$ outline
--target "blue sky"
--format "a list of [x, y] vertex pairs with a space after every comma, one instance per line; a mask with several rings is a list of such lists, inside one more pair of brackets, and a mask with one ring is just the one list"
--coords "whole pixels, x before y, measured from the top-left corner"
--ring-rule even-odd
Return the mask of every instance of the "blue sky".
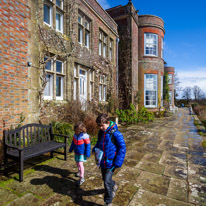
[[[206, 18], [205, 14], [206, 4], [206, 0], [189, 1], [187, 0], [175, 0], [171, 1], [161, 0], [156, 1], [152, 0], [142, 1], [144, 0], [133, 0], [132, 2], [137, 10], [139, 10], [139, 15], [149, 14], [154, 15], [161, 17], [164, 21], [165, 25], [164, 54], [164, 58], [167, 63], [167, 66], [174, 66], [180, 82], [180, 87], [184, 88], [188, 86], [192, 87], [196, 85], [199, 86], [206, 94], [206, 24]], [[128, 2], [128, 0], [98, 0], [102, 7], [105, 9], [120, 5], [126, 5]]]

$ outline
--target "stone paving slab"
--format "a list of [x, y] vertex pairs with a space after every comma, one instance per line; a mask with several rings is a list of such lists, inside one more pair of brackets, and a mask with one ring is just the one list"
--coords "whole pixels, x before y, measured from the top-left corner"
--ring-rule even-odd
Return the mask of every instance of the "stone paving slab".
[[[113, 202], [113, 206], [202, 206], [206, 206], [206, 151], [201, 145], [203, 138], [199, 135], [194, 123], [194, 117], [188, 114], [188, 108], [181, 109], [171, 117], [159, 119], [147, 124], [142, 124], [120, 127], [126, 141], [127, 149], [126, 159], [122, 168], [115, 170], [114, 179], [118, 184], [119, 188]], [[44, 206], [74, 206], [78, 205], [85, 206], [89, 205], [98, 206], [104, 205], [103, 197], [104, 193], [100, 170], [96, 167], [94, 158], [90, 157], [85, 164], [85, 183], [80, 187], [76, 186], [77, 177], [75, 177], [76, 170], [76, 164], [74, 160], [74, 154], [68, 154], [68, 161], [61, 160], [61, 155], [49, 160], [47, 156], [38, 157], [25, 165], [24, 176], [24, 182], [19, 182], [14, 173], [10, 178], [0, 177], [0, 205], [5, 206], [31, 206], [35, 205]]]

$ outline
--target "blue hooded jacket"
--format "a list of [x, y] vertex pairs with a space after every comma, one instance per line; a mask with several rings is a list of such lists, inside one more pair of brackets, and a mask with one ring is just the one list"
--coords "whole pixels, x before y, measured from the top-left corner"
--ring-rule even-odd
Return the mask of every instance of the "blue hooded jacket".
[[[92, 151], [93, 152], [95, 152], [95, 148], [99, 148], [102, 152], [103, 150], [103, 157], [100, 164], [100, 167], [105, 168], [112, 168], [113, 166], [117, 168], [122, 166], [125, 157], [126, 151], [126, 145], [122, 134], [118, 129], [117, 124], [111, 121], [110, 122], [110, 126], [104, 131], [100, 130], [98, 134], [98, 139], [96, 144]], [[114, 141], [112, 141], [112, 138], [114, 138]]]
[[89, 135], [86, 133], [81, 133], [78, 135], [74, 134], [72, 142], [70, 147], [69, 152], [72, 152], [74, 149], [75, 154], [80, 155], [86, 155], [86, 157], [90, 157], [91, 144], [90, 141]]

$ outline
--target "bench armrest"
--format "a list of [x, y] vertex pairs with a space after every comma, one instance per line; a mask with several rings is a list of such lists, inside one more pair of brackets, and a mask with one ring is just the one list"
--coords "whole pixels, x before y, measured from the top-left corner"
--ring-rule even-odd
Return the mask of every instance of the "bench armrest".
[[66, 138], [70, 138], [69, 137], [68, 135], [57, 134], [53, 134], [54, 136], [58, 136]]
[[17, 146], [13, 146], [11, 145], [5, 144], [7, 148], [8, 147], [14, 149], [16, 149], [20, 151], [23, 151], [23, 148]]

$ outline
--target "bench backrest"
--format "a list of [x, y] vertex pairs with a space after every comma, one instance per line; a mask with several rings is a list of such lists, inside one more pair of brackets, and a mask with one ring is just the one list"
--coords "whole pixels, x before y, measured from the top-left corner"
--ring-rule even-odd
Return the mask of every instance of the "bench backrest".
[[14, 146], [23, 147], [27, 147], [44, 142], [51, 141], [49, 140], [53, 139], [52, 134], [52, 127], [50, 123], [50, 125], [32, 124], [28, 124], [13, 130], [4, 130], [4, 140], [6, 144]]

